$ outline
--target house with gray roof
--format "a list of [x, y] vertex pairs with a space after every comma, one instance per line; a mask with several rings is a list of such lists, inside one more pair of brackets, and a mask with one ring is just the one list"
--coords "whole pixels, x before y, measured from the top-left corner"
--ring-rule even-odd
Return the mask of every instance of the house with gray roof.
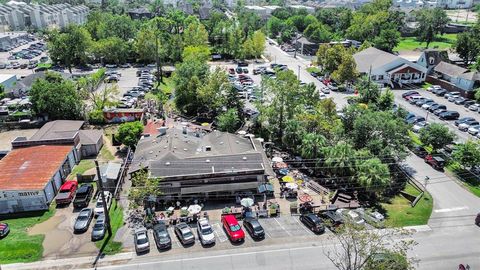
[[468, 92], [474, 92], [472, 91], [480, 86], [480, 72], [473, 72], [465, 68], [461, 67], [457, 65], [442, 61], [434, 67], [433, 72], [434, 72], [433, 76], [437, 79], [445, 81], [453, 85], [463, 92], [464, 91], [467, 96], [471, 96]]
[[356, 63], [357, 69], [360, 75], [370, 75], [371, 80], [376, 83], [389, 86], [393, 88], [411, 84], [419, 84], [424, 82], [427, 74], [427, 68], [414, 63], [396, 55], [371, 47], [352, 55]]
[[237, 195], [244, 194], [257, 194], [259, 186], [266, 182], [266, 168], [270, 165], [264, 154], [262, 145], [255, 138], [217, 131], [209, 132], [185, 123], [177, 123], [167, 128], [163, 127], [159, 135], [143, 137], [137, 145], [132, 162], [129, 168], [129, 173], [133, 174], [138, 171], [144, 169], [148, 170], [149, 176], [160, 179], [160, 186], [163, 194], [159, 200], [167, 201], [180, 199], [201, 198], [233, 198]]
[[75, 146], [74, 152], [78, 159], [97, 155], [103, 145], [103, 130], [81, 130], [85, 121], [61, 120], [57, 120], [55, 121], [47, 122], [33, 135], [29, 138], [19, 137], [12, 141], [12, 149], [37, 145], [71, 145]]

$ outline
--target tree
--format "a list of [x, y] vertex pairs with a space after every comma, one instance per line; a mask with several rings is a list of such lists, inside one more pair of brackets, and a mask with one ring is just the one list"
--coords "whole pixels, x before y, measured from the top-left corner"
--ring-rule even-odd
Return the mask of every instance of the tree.
[[243, 59], [250, 58], [255, 54], [252, 40], [249, 38], [247, 38], [244, 42], [242, 46], [242, 53], [240, 58]]
[[236, 131], [239, 126], [240, 122], [240, 121], [237, 110], [233, 108], [229, 109], [225, 112], [220, 114], [217, 118], [218, 126], [219, 130], [232, 133]]
[[82, 105], [80, 97], [74, 85], [71, 81], [63, 79], [60, 74], [52, 73], [47, 73], [45, 79], [39, 79], [34, 82], [29, 93], [33, 111], [37, 114], [42, 115], [47, 115], [50, 120], [64, 119], [69, 120], [81, 119]]
[[211, 57], [211, 52], [209, 48], [210, 47], [204, 46], [188, 46], [183, 49], [182, 57], [183, 61], [194, 61], [207, 62]]
[[355, 149], [349, 143], [343, 142], [338, 143], [338, 144], [325, 148], [323, 152], [325, 158], [324, 163], [327, 171], [330, 175], [341, 176], [351, 176], [354, 170], [356, 161], [355, 154]]
[[422, 41], [426, 43], [426, 49], [429, 45], [434, 39], [437, 34], [443, 34], [444, 29], [447, 24], [450, 20], [448, 16], [444, 10], [440, 8], [435, 8], [433, 9], [420, 9], [414, 13], [416, 21], [418, 22], [417, 33], [418, 38]]
[[69, 25], [62, 33], [58, 32], [52, 32], [48, 38], [48, 44], [50, 56], [53, 62], [65, 65], [71, 74], [72, 71], [72, 66], [80, 64], [85, 64], [87, 60], [87, 54], [92, 42], [89, 32], [83, 27], [75, 25]]
[[93, 52], [97, 59], [103, 58], [105, 62], [110, 63], [114, 63], [118, 64], [125, 63], [129, 55], [130, 51], [130, 47], [128, 43], [121, 39], [117, 37], [111, 37], [104, 39], [102, 39], [94, 43], [92, 48]]
[[380, 96], [376, 105], [378, 110], [382, 110], [384, 111], [392, 109], [395, 102], [394, 101], [394, 95], [390, 88], [387, 88]]
[[0, 85], [0, 100], [6, 97], [5, 89], [4, 85]]
[[[344, 228], [338, 233], [332, 235], [330, 241], [336, 243], [323, 252], [338, 270], [361, 270], [365, 269], [372, 270], [386, 269], [413, 270], [413, 260], [407, 257], [407, 253], [416, 243], [412, 240], [398, 240], [398, 236], [408, 237], [410, 234], [405, 231], [395, 229], [378, 231], [360, 228], [348, 222], [346, 222]], [[389, 256], [395, 254], [396, 259], [386, 258], [385, 254]]]
[[133, 122], [129, 122], [121, 124], [118, 129], [116, 136], [116, 139], [126, 146], [133, 148], [135, 148], [138, 142], [143, 131], [143, 126], [141, 122], [137, 121]]
[[281, 33], [284, 26], [284, 22], [280, 19], [274, 16], [272, 16], [268, 19], [267, 24], [267, 31], [269, 35], [271, 38], [275, 38]]
[[471, 168], [471, 167], [480, 165], [480, 146], [478, 142], [468, 140], [466, 143], [457, 145], [454, 150], [453, 153], [453, 160], [457, 162], [464, 168]]
[[325, 43], [330, 41], [332, 36], [332, 34], [327, 26], [319, 22], [315, 22], [307, 26], [307, 27], [303, 32], [306, 37], [313, 42], [320, 43]]
[[296, 119], [291, 119], [286, 122], [284, 135], [282, 139], [282, 143], [288, 148], [294, 151], [300, 150], [302, 148], [298, 146], [300, 146], [302, 142], [302, 139], [305, 137], [304, 134], [306, 131], [304, 127], [301, 122]]
[[265, 46], [266, 38], [262, 31], [258, 30], [253, 33], [252, 38], [253, 55], [255, 58], [259, 58], [261, 56], [265, 49]]
[[355, 86], [359, 94], [359, 101], [366, 104], [377, 104], [381, 94], [379, 87], [376, 83], [372, 83], [368, 77], [364, 76], [358, 80]]
[[456, 136], [447, 126], [439, 123], [433, 123], [420, 130], [420, 135], [419, 137], [421, 142], [426, 146], [431, 146], [433, 151], [434, 152], [453, 142]]
[[322, 148], [326, 146], [326, 139], [321, 134], [313, 133], [305, 133], [301, 139], [301, 143], [299, 148], [302, 158], [307, 159], [316, 159], [320, 157], [320, 155]]
[[87, 117], [89, 124], [104, 124], [105, 122], [103, 111], [98, 109], [94, 109], [88, 113]]
[[119, 88], [116, 84], [112, 86], [105, 86], [103, 90], [93, 91], [89, 93], [90, 100], [93, 104], [94, 110], [102, 110], [107, 107], [112, 106], [116, 104], [116, 97], [119, 93]]
[[183, 36], [183, 38], [185, 46], [208, 46], [208, 33], [206, 30], [204, 25], [198, 21], [195, 21], [197, 22], [190, 23], [184, 31]]
[[389, 170], [388, 165], [384, 164], [377, 158], [373, 158], [360, 161], [357, 167], [356, 171], [358, 182], [361, 186], [365, 188], [369, 193], [382, 192], [391, 183], [391, 179]]
[[480, 42], [473, 32], [464, 32], [457, 35], [457, 39], [455, 43], [455, 50], [463, 61], [464, 65], [468, 65], [472, 62], [477, 58], [478, 51], [480, 50]]
[[144, 169], [140, 169], [132, 174], [131, 183], [132, 181], [132, 186], [129, 191], [128, 198], [130, 201], [129, 207], [133, 209], [143, 205], [146, 200], [149, 196], [158, 196], [162, 194], [160, 187], [159, 183], [160, 185], [161, 178], [149, 177], [148, 170]]
[[400, 38], [400, 32], [396, 29], [393, 27], [391, 27], [386, 29], [382, 29], [377, 37], [373, 39], [373, 43], [374, 43], [376, 48], [384, 51], [391, 52], [392, 52], [394, 48], [398, 45]]
[[[222, 109], [225, 104], [225, 95], [227, 88], [232, 87], [229, 81], [225, 71], [218, 66], [215, 70], [209, 73], [205, 80], [205, 82], [198, 90], [198, 97], [201, 108], [197, 108], [199, 113], [205, 113], [210, 116], [215, 117]], [[234, 107], [233, 110], [238, 114]]]
[[332, 77], [338, 82], [342, 83], [352, 81], [358, 77], [358, 73], [356, 69], [356, 63], [351, 54], [347, 53], [346, 53], [344, 54], [343, 54], [341, 62], [337, 69], [332, 73]]

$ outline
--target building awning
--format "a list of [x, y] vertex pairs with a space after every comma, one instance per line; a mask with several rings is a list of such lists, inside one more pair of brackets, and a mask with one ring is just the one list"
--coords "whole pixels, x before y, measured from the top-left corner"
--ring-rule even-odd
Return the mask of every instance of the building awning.
[[203, 193], [216, 192], [231, 191], [235, 191], [253, 189], [257, 189], [258, 185], [258, 182], [249, 182], [245, 183], [241, 183], [223, 184], [215, 184], [213, 183], [209, 185], [205, 185], [197, 187], [191, 187], [181, 188], [181, 194], [190, 194]]

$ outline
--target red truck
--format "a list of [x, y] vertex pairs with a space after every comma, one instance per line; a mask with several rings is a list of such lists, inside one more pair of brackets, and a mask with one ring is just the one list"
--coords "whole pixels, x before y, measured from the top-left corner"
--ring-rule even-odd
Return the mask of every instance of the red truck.
[[74, 199], [76, 190], [77, 190], [78, 185], [77, 181], [66, 181], [61, 187], [56, 197], [56, 204], [59, 205], [66, 205], [70, 204], [73, 199]]

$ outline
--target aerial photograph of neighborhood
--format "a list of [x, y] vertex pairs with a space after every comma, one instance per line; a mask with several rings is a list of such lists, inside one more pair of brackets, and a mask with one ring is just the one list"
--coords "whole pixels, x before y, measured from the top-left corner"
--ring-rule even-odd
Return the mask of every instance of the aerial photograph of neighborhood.
[[60, 270], [64, 269], [151, 270], [480, 270], [480, 0], [0, 0], [0, 270]]

